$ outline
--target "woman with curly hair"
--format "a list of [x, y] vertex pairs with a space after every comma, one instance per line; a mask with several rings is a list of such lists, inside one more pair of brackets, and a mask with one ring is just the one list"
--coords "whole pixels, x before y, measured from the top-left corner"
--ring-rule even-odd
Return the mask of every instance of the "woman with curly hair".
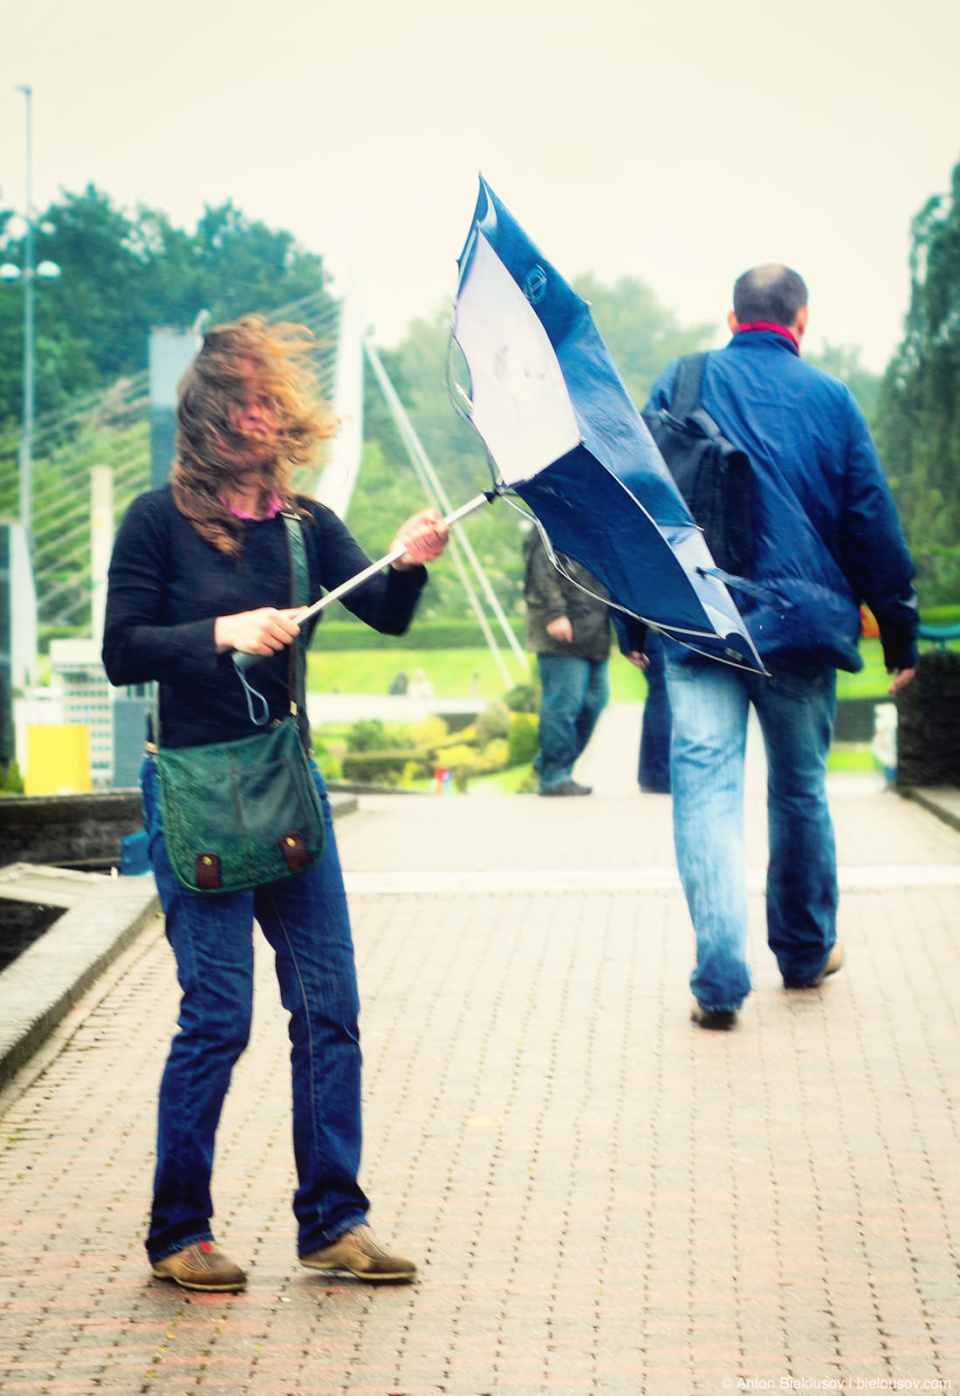
[[[135, 499], [119, 530], [111, 562], [103, 656], [109, 679], [118, 686], [157, 680], [163, 747], [184, 748], [245, 738], [253, 732], [246, 694], [232, 662], [233, 650], [260, 656], [255, 681], [273, 720], [290, 712], [288, 650], [300, 631], [292, 596], [284, 510], [297, 512], [305, 544], [312, 601], [369, 565], [369, 559], [334, 513], [292, 489], [291, 470], [310, 463], [319, 440], [333, 434], [335, 423], [318, 402], [308, 358], [313, 339], [301, 325], [268, 326], [256, 316], [210, 330], [180, 385], [176, 458], [170, 485]], [[248, 1043], [252, 1011], [254, 919], [274, 951], [282, 1001], [290, 1016], [298, 1253], [303, 1265], [325, 1271], [346, 1272], [370, 1281], [407, 1281], [416, 1277], [416, 1265], [383, 1249], [366, 1223], [369, 1203], [358, 1182], [361, 1142], [358, 994], [347, 906], [325, 787], [314, 763], [309, 763], [325, 809], [326, 845], [320, 861], [295, 877], [244, 891], [202, 896], [176, 879], [164, 844], [155, 757], [149, 750], [141, 777], [151, 858], [182, 991], [179, 1021], [160, 1087], [156, 1175], [147, 1250], [154, 1274], [193, 1290], [235, 1291], [246, 1286], [246, 1274], [213, 1242], [211, 1185], [216, 1130], [234, 1064]], [[448, 532], [434, 510], [423, 510], [402, 524], [394, 542], [405, 554], [344, 599], [352, 612], [381, 633], [400, 634], [408, 627], [427, 576], [423, 564], [442, 554]], [[299, 713], [301, 739], [309, 751], [307, 715]]]

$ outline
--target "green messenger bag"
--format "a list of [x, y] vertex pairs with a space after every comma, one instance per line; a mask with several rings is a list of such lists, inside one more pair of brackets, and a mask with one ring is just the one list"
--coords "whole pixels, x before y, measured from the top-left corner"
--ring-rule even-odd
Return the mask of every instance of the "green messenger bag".
[[[185, 887], [198, 893], [222, 894], [251, 889], [295, 875], [319, 861], [324, 850], [325, 830], [322, 805], [299, 734], [296, 711], [304, 706], [304, 635], [290, 646], [289, 688], [291, 716], [273, 720], [267, 729], [238, 740], [185, 748], [165, 748], [161, 741], [156, 755], [164, 838], [174, 874]], [[299, 518], [292, 512], [284, 511], [291, 565], [291, 605], [307, 605], [308, 571]]]
[[171, 863], [180, 883], [196, 892], [220, 894], [258, 887], [293, 875], [318, 862], [323, 852], [325, 832], [321, 802], [306, 760], [294, 717], [280, 719], [267, 731], [240, 740], [183, 749], [161, 748], [157, 755], [160, 799], [164, 836]]

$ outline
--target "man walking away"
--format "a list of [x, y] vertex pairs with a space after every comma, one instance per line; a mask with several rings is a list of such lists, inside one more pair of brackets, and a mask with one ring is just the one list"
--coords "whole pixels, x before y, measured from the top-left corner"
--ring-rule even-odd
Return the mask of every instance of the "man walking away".
[[[763, 265], [745, 273], [735, 284], [730, 343], [707, 356], [700, 400], [727, 439], [747, 453], [751, 463], [753, 535], [749, 592], [735, 595], [769, 678], [700, 657], [674, 643], [666, 645], [666, 677], [672, 720], [671, 776], [676, 857], [697, 941], [692, 1018], [704, 1028], [730, 1028], [752, 983], [746, 955], [747, 904], [743, 835], [743, 773], [748, 711], [752, 702], [758, 714], [767, 754], [769, 847], [766, 905], [768, 940], [788, 989], [815, 987], [842, 965], [842, 949], [836, 938], [837, 882], [834, 833], [825, 790], [827, 757], [835, 708], [836, 670], [858, 671], [861, 601], [876, 615], [893, 693], [911, 680], [917, 660], [917, 604], [912, 585], [913, 565], [872, 438], [848, 387], [800, 359], [800, 345], [808, 320], [807, 289], [799, 274], [781, 265]], [[668, 408], [678, 365], [674, 362], [653, 385], [650, 408]], [[624, 646], [639, 652], [638, 634]]]

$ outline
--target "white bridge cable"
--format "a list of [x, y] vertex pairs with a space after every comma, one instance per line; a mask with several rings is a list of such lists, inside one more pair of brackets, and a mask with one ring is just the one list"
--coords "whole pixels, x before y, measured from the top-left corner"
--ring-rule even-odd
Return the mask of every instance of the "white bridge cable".
[[[452, 512], [451, 502], [384, 368], [376, 350], [369, 340], [364, 340], [364, 348], [381, 390], [398, 426], [415, 469], [428, 494], [444, 514]], [[462, 547], [478, 582], [524, 675], [528, 672], [528, 659], [514, 632], [481, 564], [468, 538], [461, 533], [454, 541]]]
[[[371, 347], [365, 343], [368, 357], [382, 392], [403, 440], [416, 476], [427, 498], [439, 506], [440, 502], [423, 467], [421, 455], [423, 448], [374, 350], [371, 356]], [[460, 534], [451, 534], [449, 554], [468, 601], [476, 617], [505, 687], [511, 688], [515, 681], [505, 662], [479, 598], [471, 582], [460, 553], [460, 545], [465, 541]]]

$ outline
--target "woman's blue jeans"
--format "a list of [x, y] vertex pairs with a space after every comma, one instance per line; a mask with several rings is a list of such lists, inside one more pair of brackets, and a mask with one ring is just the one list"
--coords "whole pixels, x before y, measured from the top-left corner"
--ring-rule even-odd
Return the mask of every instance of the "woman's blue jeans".
[[836, 939], [837, 885], [835, 838], [824, 785], [835, 703], [836, 676], [833, 668], [777, 669], [768, 679], [715, 661], [678, 659], [667, 653], [666, 672], [672, 720], [671, 771], [675, 846], [679, 870], [696, 936], [697, 962], [689, 984], [701, 1006], [712, 1011], [736, 1011], [752, 986], [747, 959], [747, 902], [743, 824], [743, 781], [748, 712], [752, 702], [759, 717], [767, 755], [769, 856], [766, 890], [768, 941], [788, 987], [808, 985], [818, 976]]
[[197, 1240], [210, 1239], [213, 1210], [210, 1189], [216, 1131], [234, 1065], [249, 1040], [253, 1000], [253, 923], [255, 918], [273, 950], [282, 1002], [290, 1015], [294, 1151], [299, 1185], [293, 1198], [301, 1256], [327, 1245], [364, 1220], [369, 1204], [357, 1181], [361, 1149], [359, 1003], [347, 905], [326, 792], [316, 767], [313, 772], [324, 803], [327, 842], [321, 863], [298, 876], [251, 891], [219, 896], [201, 896], [181, 886], [171, 868], [162, 833], [155, 760], [147, 758], [142, 771], [143, 802], [150, 854], [182, 993], [178, 1032], [173, 1041], [160, 1088], [156, 1172], [150, 1229], [146, 1244], [151, 1259], [161, 1258]]
[[555, 788], [571, 780], [573, 766], [585, 750], [609, 695], [608, 662], [560, 654], [538, 654], [538, 666], [541, 683], [539, 723], [539, 750], [537, 762], [540, 790]]

